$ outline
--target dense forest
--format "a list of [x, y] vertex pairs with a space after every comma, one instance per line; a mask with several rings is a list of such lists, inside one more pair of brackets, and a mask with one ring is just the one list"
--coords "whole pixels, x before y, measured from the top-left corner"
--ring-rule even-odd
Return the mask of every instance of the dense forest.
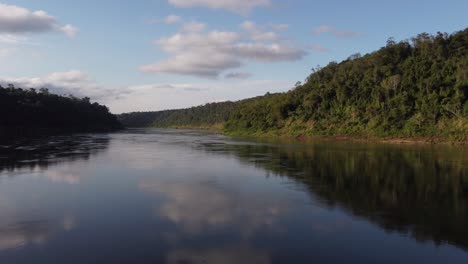
[[116, 116], [112, 115], [106, 106], [90, 102], [90, 98], [78, 98], [71, 96], [67, 97], [49, 93], [48, 89], [41, 89], [37, 91], [34, 89], [26, 89], [16, 88], [11, 85], [7, 88], [0, 86], [0, 136], [15, 134], [27, 134], [39, 132], [101, 132], [114, 130], [122, 127]]
[[[377, 51], [363, 56], [355, 54], [340, 63], [332, 62], [325, 67], [315, 67], [305, 81], [286, 93], [272, 94], [233, 103], [226, 103], [229, 107], [219, 104], [213, 104], [189, 109], [148, 113], [134, 113], [121, 116], [124, 125], [166, 127], [179, 126], [198, 127], [201, 122], [206, 126], [222, 123], [225, 132], [233, 134], [328, 135], [350, 135], [368, 137], [424, 137], [441, 138], [462, 141], [468, 141], [468, 29], [453, 34], [439, 33], [435, 35], [424, 33], [408, 40], [397, 42], [392, 39], [388, 40], [386, 46]], [[143, 122], [135, 122], [135, 120], [146, 120]], [[218, 111], [211, 111], [214, 106]]]
[[201, 106], [178, 110], [170, 110], [154, 112], [140, 112], [128, 113], [120, 115], [119, 116], [120, 121], [127, 127], [176, 127], [181, 128], [185, 127], [196, 128], [220, 128], [224, 123], [228, 121], [230, 114], [234, 112], [237, 108], [237, 103], [231, 102], [223, 102], [219, 103], [212, 103]]

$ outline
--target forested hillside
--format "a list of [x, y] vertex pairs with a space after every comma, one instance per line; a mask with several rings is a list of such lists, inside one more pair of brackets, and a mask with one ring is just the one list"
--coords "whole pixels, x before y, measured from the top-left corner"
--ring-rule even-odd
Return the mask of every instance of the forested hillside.
[[237, 104], [233, 102], [222, 102], [220, 103], [212, 103], [201, 106], [185, 109], [154, 112], [136, 112], [119, 115], [119, 119], [126, 127], [179, 127], [202, 128], [213, 128], [217, 126], [222, 126], [229, 118], [230, 114], [236, 110]]
[[10, 85], [6, 88], [0, 86], [0, 135], [15, 133], [23, 133], [28, 134], [37, 131], [74, 132], [109, 131], [123, 127], [115, 116], [110, 113], [107, 107], [96, 103], [91, 103], [89, 98], [85, 98], [65, 97], [49, 93], [47, 89], [41, 89], [37, 91], [34, 89], [26, 89], [16, 88]]
[[[438, 137], [466, 141], [468, 136], [468, 29], [452, 34], [439, 33], [434, 36], [424, 33], [407, 41], [396, 42], [390, 39], [384, 47], [377, 51], [363, 56], [356, 54], [339, 63], [333, 62], [322, 68], [316, 68], [303, 84], [286, 93], [268, 95], [238, 102], [219, 112], [207, 110], [210, 105], [196, 108], [197, 112], [189, 110], [179, 110], [172, 112], [153, 113], [154, 117], [162, 115], [164, 119], [154, 118], [144, 124], [154, 126], [192, 125], [194, 119], [214, 120], [219, 121], [227, 118], [224, 127], [225, 132], [236, 134], [343, 135], [389, 137]], [[140, 113], [124, 120], [124, 124], [131, 124], [133, 120], [146, 114]], [[193, 113], [193, 119], [186, 116], [187, 111]], [[215, 119], [221, 115], [224, 119]]]

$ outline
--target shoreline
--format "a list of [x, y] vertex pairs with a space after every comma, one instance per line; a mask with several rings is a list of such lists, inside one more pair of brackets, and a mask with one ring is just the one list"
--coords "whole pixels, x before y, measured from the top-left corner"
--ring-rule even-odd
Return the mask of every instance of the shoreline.
[[387, 137], [369, 136], [347, 135], [306, 135], [308, 134], [289, 135], [281, 133], [274, 133], [279, 131], [273, 131], [265, 133], [249, 133], [227, 132], [218, 126], [185, 126], [163, 127], [154, 127], [152, 128], [184, 129], [189, 129], [202, 130], [229, 136], [240, 137], [270, 138], [273, 139], [286, 139], [290, 140], [293, 139], [299, 142], [308, 142], [320, 139], [321, 140], [346, 141], [353, 142], [381, 143], [385, 144], [400, 145], [452, 145], [468, 146], [468, 135], [462, 139], [454, 139], [438, 136], [425, 136], [403, 137]]

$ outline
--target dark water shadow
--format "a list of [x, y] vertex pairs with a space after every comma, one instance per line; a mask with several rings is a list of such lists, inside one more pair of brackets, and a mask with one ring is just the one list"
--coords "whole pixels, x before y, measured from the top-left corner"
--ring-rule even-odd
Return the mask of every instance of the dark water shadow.
[[87, 160], [92, 156], [107, 149], [110, 141], [109, 136], [104, 134], [77, 134], [75, 135], [47, 136], [28, 138], [21, 138], [10, 141], [0, 143], [0, 173], [7, 171], [10, 172], [21, 169], [28, 169], [33, 170], [36, 168], [45, 169], [52, 164], [56, 164], [68, 161]]

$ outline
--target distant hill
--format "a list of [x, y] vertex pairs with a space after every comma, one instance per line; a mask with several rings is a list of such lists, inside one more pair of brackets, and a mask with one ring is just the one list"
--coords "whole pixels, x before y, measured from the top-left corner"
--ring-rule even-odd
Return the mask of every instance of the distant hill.
[[11, 135], [32, 134], [38, 132], [99, 132], [110, 131], [121, 128], [122, 126], [115, 116], [110, 113], [107, 107], [96, 103], [91, 103], [89, 98], [83, 98], [67, 97], [49, 93], [47, 89], [41, 89], [37, 91], [34, 89], [26, 89], [16, 88], [10, 85], [6, 88], [0, 86], [0, 136]]
[[151, 112], [138, 112], [122, 114], [118, 116], [119, 120], [127, 127], [178, 127], [201, 128], [213, 128], [219, 125], [221, 125], [228, 121], [230, 114], [236, 110], [238, 103], [230, 102], [223, 102], [219, 103], [212, 103], [201, 106], [186, 109]]
[[468, 29], [451, 34], [439, 33], [434, 36], [424, 33], [408, 40], [399, 42], [389, 39], [386, 46], [375, 52], [363, 56], [356, 54], [339, 63], [333, 62], [322, 68], [316, 68], [304, 83], [285, 93], [267, 95], [224, 105], [220, 104], [211, 104], [189, 109], [147, 113], [133, 113], [120, 116], [124, 125], [150, 126], [161, 127], [210, 125], [222, 123], [224, 132], [235, 134], [323, 135], [344, 135], [380, 137], [437, 137], [462, 141], [468, 141]]

